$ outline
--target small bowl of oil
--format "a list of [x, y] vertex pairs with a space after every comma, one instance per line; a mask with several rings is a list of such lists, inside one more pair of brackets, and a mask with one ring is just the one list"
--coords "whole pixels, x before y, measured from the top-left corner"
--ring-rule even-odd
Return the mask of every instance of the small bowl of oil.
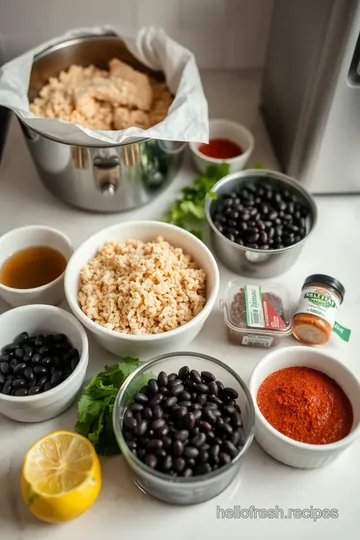
[[70, 241], [61, 231], [48, 227], [35, 225], [14, 229], [0, 237], [0, 297], [11, 306], [16, 307], [29, 304], [41, 304], [58, 305], [64, 297], [64, 275], [67, 263], [73, 253], [73, 248]]

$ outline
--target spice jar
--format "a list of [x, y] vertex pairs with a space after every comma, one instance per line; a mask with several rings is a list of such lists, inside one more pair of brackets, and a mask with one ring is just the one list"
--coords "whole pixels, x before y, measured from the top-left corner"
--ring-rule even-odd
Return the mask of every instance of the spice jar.
[[336, 279], [326, 275], [316, 274], [308, 277], [305, 281], [303, 286], [299, 303], [293, 319], [293, 335], [301, 342], [310, 345], [322, 345], [328, 342], [331, 336], [338, 308], [342, 304], [345, 294], [345, 290], [342, 284]]

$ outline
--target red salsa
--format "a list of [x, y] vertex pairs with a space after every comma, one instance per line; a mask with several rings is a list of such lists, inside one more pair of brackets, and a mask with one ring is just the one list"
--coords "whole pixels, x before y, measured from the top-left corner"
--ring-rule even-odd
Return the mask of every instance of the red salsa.
[[230, 159], [241, 155], [243, 152], [242, 148], [237, 144], [228, 139], [218, 138], [213, 138], [215, 139], [210, 139], [209, 144], [203, 144], [199, 145], [198, 150], [203, 154], [209, 157], [217, 159]]

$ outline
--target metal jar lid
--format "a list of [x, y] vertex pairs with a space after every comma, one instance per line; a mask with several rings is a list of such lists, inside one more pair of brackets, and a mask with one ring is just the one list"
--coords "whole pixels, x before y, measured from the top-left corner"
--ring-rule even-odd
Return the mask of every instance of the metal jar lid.
[[327, 275], [319, 274], [315, 274], [306, 278], [304, 285], [305, 286], [311, 283], [316, 282], [322, 283], [330, 286], [337, 290], [341, 297], [341, 303], [343, 302], [345, 293], [345, 289], [343, 285], [337, 279]]

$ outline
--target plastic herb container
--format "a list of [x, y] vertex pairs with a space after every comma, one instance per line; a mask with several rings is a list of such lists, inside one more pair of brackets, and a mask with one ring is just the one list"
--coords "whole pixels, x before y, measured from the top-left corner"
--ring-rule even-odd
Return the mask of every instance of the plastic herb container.
[[268, 348], [276, 346], [282, 338], [291, 335], [293, 327], [290, 294], [286, 288], [276, 285], [269, 285], [261, 286], [244, 283], [238, 280], [233, 280], [228, 285], [223, 299], [220, 304], [223, 311], [229, 341], [238, 345]]

